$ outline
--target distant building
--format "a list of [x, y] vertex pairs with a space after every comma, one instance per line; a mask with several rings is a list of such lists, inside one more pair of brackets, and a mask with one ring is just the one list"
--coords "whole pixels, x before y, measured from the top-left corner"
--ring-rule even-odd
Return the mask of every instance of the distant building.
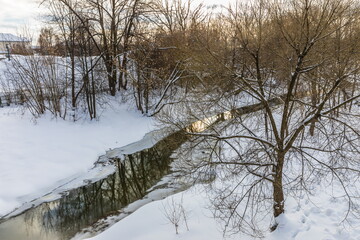
[[6, 33], [0, 33], [0, 54], [5, 54], [8, 52], [7, 48], [9, 48], [11, 50], [26, 49], [30, 49], [31, 47], [31, 41], [28, 39], [23, 37], [19, 37], [12, 34]]

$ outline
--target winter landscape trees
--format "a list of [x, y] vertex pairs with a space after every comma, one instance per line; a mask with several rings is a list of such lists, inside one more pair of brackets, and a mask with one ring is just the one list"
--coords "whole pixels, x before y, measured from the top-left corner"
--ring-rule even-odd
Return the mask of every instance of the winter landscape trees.
[[[225, 123], [213, 126], [205, 133], [196, 133], [199, 148], [211, 146], [209, 158], [192, 165], [191, 172], [198, 168], [200, 173], [208, 171], [222, 172], [224, 185], [220, 185], [214, 198], [217, 216], [223, 219], [228, 230], [241, 231], [260, 237], [259, 224], [272, 205], [274, 219], [285, 212], [285, 198], [287, 194], [297, 194], [303, 191], [310, 192], [317, 178], [324, 178], [330, 181], [337, 181], [343, 186], [344, 198], [349, 204], [348, 213], [355, 214], [357, 210], [357, 192], [344, 184], [352, 176], [355, 180], [358, 173], [357, 162], [354, 157], [358, 154], [358, 130], [349, 123], [354, 100], [360, 96], [350, 89], [356, 86], [357, 64], [358, 55], [357, 48], [358, 36], [351, 31], [358, 23], [357, 7], [350, 1], [305, 1], [259, 1], [251, 5], [237, 5], [231, 9], [226, 19], [233, 37], [232, 41], [233, 53], [231, 61], [223, 60], [216, 48], [202, 41], [202, 51], [209, 53], [208, 58], [202, 60], [202, 65], [215, 66], [211, 60], [221, 62], [222, 76], [210, 74], [211, 68], [202, 71], [220, 87], [224, 82], [231, 83], [231, 88], [225, 92], [208, 90], [214, 87], [205, 84], [207, 99], [207, 103], [190, 106], [187, 112], [199, 119], [209, 117], [208, 112], [203, 113], [203, 109], [225, 109], [233, 114], [232, 119]], [[233, 111], [240, 100], [260, 103], [263, 107], [261, 112], [246, 115]], [[281, 104], [277, 107], [272, 106], [276, 98], [280, 99]], [[276, 219], [270, 229], [275, 230], [278, 223]], [[188, 64], [188, 70], [197, 71], [191, 68], [196, 64]], [[201, 144], [202, 141], [211, 142], [210, 144]], [[201, 94], [201, 101], [206, 98]], [[214, 151], [218, 147], [223, 150]]]
[[[210, 183], [215, 216], [225, 221], [225, 231], [244, 232], [258, 237], [262, 236], [261, 230], [276, 230], [278, 223], [278, 217], [286, 211], [285, 203], [288, 195], [313, 194], [319, 180], [341, 186], [343, 193], [342, 198], [348, 202], [348, 211], [343, 217], [353, 214], [359, 217], [357, 184], [360, 170], [358, 157], [359, 153], [358, 96], [360, 26], [359, 3], [354, 0], [259, 0], [246, 3], [237, 2], [227, 8], [218, 6], [211, 8], [193, 1], [169, 0], [146, 1], [142, 0], [46, 0], [42, 2], [51, 12], [47, 19], [49, 26], [42, 30], [39, 38], [40, 56], [16, 57], [9, 72], [9, 88], [21, 94], [24, 103], [36, 117], [48, 111], [65, 119], [77, 120], [82, 111], [86, 111], [90, 119], [99, 118], [98, 111], [107, 97], [121, 96], [122, 100], [131, 104], [144, 115], [153, 116], [173, 129], [187, 127], [191, 121], [215, 118], [204, 132], [193, 130], [187, 133], [192, 136], [192, 143], [184, 146], [182, 169], [194, 176], [215, 172], [216, 179]], [[207, 155], [200, 159], [191, 159], [200, 151]], [[244, 106], [253, 107], [245, 111]]]

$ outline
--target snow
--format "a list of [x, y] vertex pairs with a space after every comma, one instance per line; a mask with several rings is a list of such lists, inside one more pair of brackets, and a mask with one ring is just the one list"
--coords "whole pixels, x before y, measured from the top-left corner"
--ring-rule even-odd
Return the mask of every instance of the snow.
[[[142, 117], [138, 114], [127, 110], [125, 106], [114, 108], [110, 108], [102, 113], [100, 121], [89, 121], [71, 122], [55, 119], [45, 116], [35, 121], [28, 113], [22, 113], [18, 107], [12, 107], [0, 108], [0, 162], [1, 166], [0, 171], [0, 211], [2, 216], [23, 203], [38, 197], [43, 196], [42, 201], [55, 199], [57, 195], [42, 195], [56, 188], [62, 189], [65, 184], [73, 179], [81, 179], [80, 184], [84, 179], [80, 177], [84, 175], [91, 179], [95, 179], [112, 170], [110, 165], [101, 169], [89, 170], [98, 157], [106, 152], [108, 157], [122, 153], [131, 153], [142, 147], [151, 147], [154, 143], [154, 134], [147, 134], [142, 143], [136, 142], [147, 132], [153, 129], [152, 119]], [[222, 226], [212, 216], [211, 202], [206, 190], [206, 185], [198, 184], [188, 190], [165, 198], [150, 196], [148, 200], [138, 202], [128, 207], [128, 211], [133, 213], [125, 217], [104, 232], [90, 239], [95, 240], [111, 240], [120, 237], [130, 240], [174, 239], [192, 240], [223, 239]], [[315, 240], [320, 239], [353, 240], [360, 239], [360, 222], [351, 215], [347, 222], [342, 222], [347, 206], [345, 202], [332, 196], [341, 196], [340, 186], [329, 187], [319, 185], [315, 195], [308, 198], [304, 196], [299, 198], [289, 197], [285, 201], [287, 212], [278, 218], [279, 226], [276, 231], [265, 236], [265, 240], [288, 239], [302, 240], [300, 239]], [[165, 216], [164, 209], [171, 201], [182, 203], [186, 212], [189, 230], [187, 230], [184, 222], [180, 223], [179, 234], [175, 234], [175, 228]], [[227, 238], [250, 240], [250, 236], [234, 235]], [[76, 187], [74, 181], [69, 187]]]
[[16, 36], [12, 34], [8, 33], [0, 33], [0, 42], [28, 42], [30, 41], [25, 38]]
[[[10, 213], [14, 215], [34, 205], [59, 198], [64, 191], [104, 177], [114, 171], [113, 165], [100, 165], [93, 168], [94, 162], [105, 163], [110, 158], [132, 153], [155, 144], [157, 136], [162, 136], [163, 132], [153, 132], [142, 136], [155, 128], [152, 120], [134, 112], [128, 111], [127, 107], [114, 100], [102, 113], [99, 121], [81, 120], [74, 122], [51, 118], [48, 114], [36, 120], [20, 107], [5, 107], [0, 109], [0, 217]], [[223, 225], [213, 218], [212, 205], [206, 184], [197, 184], [188, 190], [172, 195], [172, 189], [150, 192], [147, 197], [131, 204], [124, 210], [126, 214], [111, 217], [105, 220], [114, 225], [95, 237], [88, 239], [99, 240], [126, 239], [131, 240], [173, 239], [194, 240], [223, 239]], [[277, 218], [278, 226], [275, 232], [265, 234], [265, 240], [289, 239], [300, 240], [304, 239], [309, 240], [355, 240], [360, 239], [360, 221], [350, 213], [347, 221], [343, 221], [347, 211], [347, 204], [342, 197], [343, 193], [338, 183], [333, 186], [323, 183], [315, 186], [314, 195], [306, 196], [287, 196], [285, 203], [286, 212]], [[188, 231], [183, 220], [180, 224], [179, 234], [175, 234], [175, 228], [166, 217], [164, 208], [173, 201], [182, 204], [186, 212]], [[249, 236], [235, 234], [227, 238], [248, 240], [253, 239]], [[198, 124], [211, 123], [215, 120], [210, 117]], [[4, 60], [0, 65], [0, 79], [1, 69], [6, 69]], [[82, 239], [90, 236], [80, 235], [74, 239]], [[161, 183], [166, 182], [166, 177]]]
[[110, 149], [126, 145], [142, 138], [144, 134], [153, 129], [152, 120], [137, 113], [128, 111], [126, 107], [114, 101], [102, 114], [100, 121], [92, 121], [82, 120], [75, 122], [53, 119], [49, 116], [45, 116], [35, 121], [29, 113], [22, 113], [19, 107], [10, 107], [0, 108], [0, 180], [0, 217], [6, 214], [25, 203], [39, 197], [75, 178], [85, 175], [94, 179], [110, 173], [111, 169], [99, 169], [93, 172], [89, 171], [100, 156]]
[[112, 149], [106, 152], [106, 155], [100, 157], [98, 161], [99, 162], [106, 162], [109, 160], [108, 159], [121, 157], [119, 158], [124, 159], [124, 155], [132, 154], [144, 149], [147, 149], [153, 147], [158, 141], [160, 139], [166, 136], [167, 130], [168, 129], [162, 129], [158, 130], [155, 130], [151, 132], [146, 134], [141, 140], [141, 141], [134, 142], [122, 147]]
[[[130, 215], [118, 222], [114, 221], [114, 225], [98, 235], [88, 239], [95, 240], [112, 240], [118, 239], [120, 235], [125, 239], [134, 240], [147, 239], [180, 239], [184, 240], [203, 239], [209, 239], [213, 240], [224, 239], [222, 230], [224, 227], [223, 223], [216, 221], [213, 217], [213, 208], [211, 200], [212, 196], [207, 185], [203, 184], [197, 184], [186, 191], [155, 201], [143, 206]], [[332, 174], [319, 176], [311, 185], [310, 192], [301, 191], [297, 192], [296, 196], [290, 195], [291, 191], [286, 193], [285, 207], [286, 212], [277, 218], [278, 227], [274, 232], [266, 231], [264, 237], [265, 240], [277, 240], [281, 239], [292, 240], [360, 240], [360, 222], [353, 212], [350, 212], [346, 220], [344, 220], [348, 212], [348, 203], [340, 182], [334, 181]], [[176, 234], [174, 227], [165, 216], [164, 206], [173, 201], [178, 203], [183, 202], [184, 207], [188, 214], [187, 218], [188, 222], [189, 230], [188, 232], [183, 221], [180, 225], [179, 234]], [[350, 192], [354, 193], [360, 189], [360, 184], [358, 181], [358, 176], [348, 176], [352, 180], [345, 182]], [[227, 239], [231, 239], [254, 240], [259, 238], [254, 238], [241, 234], [230, 235], [226, 235]], [[236, 178], [232, 177], [228, 182], [223, 182], [217, 179], [215, 183], [225, 188], [226, 184], [236, 185]], [[261, 226], [268, 230], [271, 225], [271, 206], [269, 209], [270, 215], [266, 216], [265, 221], [267, 225]], [[309, 152], [312, 156], [315, 153]], [[292, 166], [296, 172], [296, 167]]]
[[[341, 187], [336, 183], [334, 187], [323, 185], [317, 186], [317, 193], [309, 199], [305, 197], [300, 197], [300, 199], [290, 198], [287, 199], [286, 204], [287, 212], [278, 217], [279, 226], [277, 230], [268, 236], [268, 240], [285, 239], [294, 239], [299, 240], [303, 239], [314, 240], [318, 239], [335, 240], [355, 240], [360, 239], [360, 223], [358, 219], [350, 214], [346, 221], [344, 221], [347, 210], [347, 203], [340, 197]], [[336, 198], [329, 195], [337, 195]]]
[[[122, 153], [131, 153], [143, 147], [151, 147], [155, 142], [153, 133], [145, 135], [142, 141], [136, 142], [146, 133], [154, 128], [152, 120], [144, 117], [137, 113], [129, 112], [124, 105], [116, 107], [119, 103], [113, 103], [113, 107], [109, 108], [103, 112], [100, 121], [84, 121], [72, 122], [54, 119], [49, 116], [45, 116], [35, 121], [27, 112], [22, 112], [19, 107], [10, 107], [0, 108], [0, 165], [0, 214], [5, 215], [19, 206], [18, 212], [38, 202], [33, 202], [29, 205], [23, 204], [37, 198], [39, 202], [56, 199], [62, 191], [81, 184], [88, 179], [95, 180], [104, 176], [113, 170], [111, 165], [92, 169], [93, 163], [106, 152], [105, 157], [117, 156]], [[141, 200], [132, 204], [125, 210], [132, 214], [121, 217], [120, 221], [114, 217], [114, 225], [98, 235], [88, 239], [97, 240], [110, 240], [120, 238], [131, 240], [173, 239], [194, 240], [223, 239], [222, 225], [213, 218], [211, 204], [206, 185], [198, 184], [187, 190], [171, 196], [166, 192], [161, 192], [156, 196], [149, 195], [147, 199]], [[277, 219], [279, 225], [276, 231], [265, 236], [265, 240], [289, 239], [300, 240], [304, 239], [311, 240], [325, 239], [348, 240], [360, 239], [360, 221], [350, 214], [347, 222], [342, 222], [345, 216], [347, 208], [346, 202], [342, 200], [340, 186], [336, 185], [332, 188], [325, 185], [318, 185], [314, 196], [288, 197], [285, 202], [286, 212]], [[179, 234], [175, 234], [175, 228], [165, 216], [164, 209], [172, 201], [183, 204], [186, 213], [189, 230], [187, 230], [184, 222], [180, 223]], [[234, 235], [227, 238], [250, 240], [250, 236]], [[84, 235], [77, 239], [83, 239]]]
[[[203, 207], [205, 204], [209, 203], [204, 192], [199, 193], [199, 187], [194, 187], [192, 190], [184, 192], [178, 193], [163, 200], [150, 203], [144, 206], [126, 218], [117, 223], [111, 228], [99, 235], [90, 239], [94, 240], [111, 239], [117, 239], [120, 235], [123, 239], [134, 240], [141, 240], [145, 239], [149, 240], [162, 239], [170, 240], [174, 239], [200, 240], [217, 239], [222, 239], [222, 233], [213, 218], [211, 218], [212, 214], [210, 210]], [[179, 204], [181, 203], [186, 212], [189, 229], [189, 231], [187, 231], [185, 222], [181, 222], [179, 225], [179, 234], [176, 234], [174, 227], [165, 216], [164, 206], [166, 208], [172, 200]]]
[[[224, 239], [221, 226], [212, 216], [211, 203], [203, 185], [196, 185], [189, 190], [145, 205], [129, 216], [123, 219], [104, 232], [94, 237], [88, 239], [95, 240], [115, 240], [121, 235], [123, 239], [132, 240], [140, 240], [144, 239], [151, 240], [159, 239], [174, 240], [178, 239], [187, 240], [216, 240]], [[353, 218], [349, 218], [350, 225], [342, 221], [346, 210], [347, 204], [343, 201], [338, 201], [331, 197], [319, 186], [318, 195], [310, 197], [312, 201], [306, 198], [297, 199], [290, 197], [286, 200], [286, 213], [278, 217], [279, 226], [273, 233], [268, 232], [264, 239], [267, 240], [277, 240], [281, 239], [294, 240], [356, 240], [360, 239], [360, 224], [358, 219]], [[187, 218], [189, 229], [188, 232], [183, 221], [180, 225], [178, 236], [174, 227], [165, 216], [164, 206], [167, 206], [170, 201], [174, 201], [178, 203], [182, 202], [184, 207], [187, 212]], [[232, 239], [252, 240], [256, 239], [245, 235], [236, 234], [227, 237], [226, 239]]]

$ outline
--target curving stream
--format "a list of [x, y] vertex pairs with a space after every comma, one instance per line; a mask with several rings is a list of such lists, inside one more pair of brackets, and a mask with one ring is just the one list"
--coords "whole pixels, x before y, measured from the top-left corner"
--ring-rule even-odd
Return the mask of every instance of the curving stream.
[[[10, 214], [5, 218], [0, 220], [0, 240], [61, 240], [70, 239], [79, 233], [85, 234], [87, 228], [95, 228], [97, 233], [107, 227], [106, 221], [100, 224], [101, 220], [111, 216], [118, 216], [122, 213], [122, 218], [128, 215], [142, 205], [150, 201], [163, 198], [185, 188], [180, 185], [174, 185], [171, 179], [160, 184], [158, 183], [163, 177], [172, 175], [170, 164], [173, 160], [170, 155], [192, 136], [187, 132], [200, 132], [217, 123], [231, 118], [235, 115], [241, 115], [261, 110], [264, 106], [260, 103], [243, 107], [195, 122], [186, 128], [169, 135], [147, 149], [129, 154], [121, 154], [122, 149], [116, 149], [105, 155], [107, 160], [102, 163], [101, 157], [98, 164], [110, 164], [116, 167], [116, 171], [106, 177], [96, 181], [91, 181], [77, 188], [71, 190], [60, 192], [61, 196], [54, 200], [50, 199], [46, 202], [46, 195], [42, 197], [41, 202], [27, 207]], [[165, 195], [159, 195], [152, 199], [148, 197], [151, 192], [160, 189], [168, 189]], [[269, 101], [272, 106], [281, 104], [281, 100], [277, 98]], [[128, 205], [146, 199], [139, 205], [127, 210]]]
[[[179, 131], [159, 141], [151, 148], [140, 151], [132, 154], [126, 155], [124, 160], [117, 158], [111, 158], [116, 167], [116, 171], [105, 178], [81, 187], [65, 192], [61, 198], [57, 200], [43, 203], [7, 220], [0, 225], [0, 240], [48, 240], [57, 240], [70, 239], [84, 228], [91, 226], [99, 220], [111, 215], [120, 214], [119, 210], [127, 206], [131, 203], [142, 198], [149, 193], [149, 189], [157, 183], [163, 177], [171, 173], [170, 165], [172, 152], [189, 138], [184, 131]], [[169, 187], [165, 183], [163, 188]]]

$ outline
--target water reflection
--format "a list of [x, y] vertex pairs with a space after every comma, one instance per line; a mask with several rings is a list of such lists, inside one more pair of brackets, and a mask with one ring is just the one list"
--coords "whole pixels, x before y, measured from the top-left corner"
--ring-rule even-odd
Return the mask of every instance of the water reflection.
[[33, 240], [51, 239], [54, 240], [70, 239], [83, 228], [91, 226], [99, 220], [107, 216], [118, 213], [118, 211], [133, 202], [144, 197], [148, 189], [154, 185], [165, 175], [170, 173], [171, 153], [188, 139], [184, 131], [179, 131], [156, 144], [153, 148], [148, 149], [126, 156], [124, 162], [117, 158], [113, 159], [117, 167], [117, 171], [113, 174], [104, 179], [70, 191], [65, 194], [61, 199], [51, 202], [43, 204], [5, 222], [0, 225], [0, 240], [24, 240], [26, 239]]

